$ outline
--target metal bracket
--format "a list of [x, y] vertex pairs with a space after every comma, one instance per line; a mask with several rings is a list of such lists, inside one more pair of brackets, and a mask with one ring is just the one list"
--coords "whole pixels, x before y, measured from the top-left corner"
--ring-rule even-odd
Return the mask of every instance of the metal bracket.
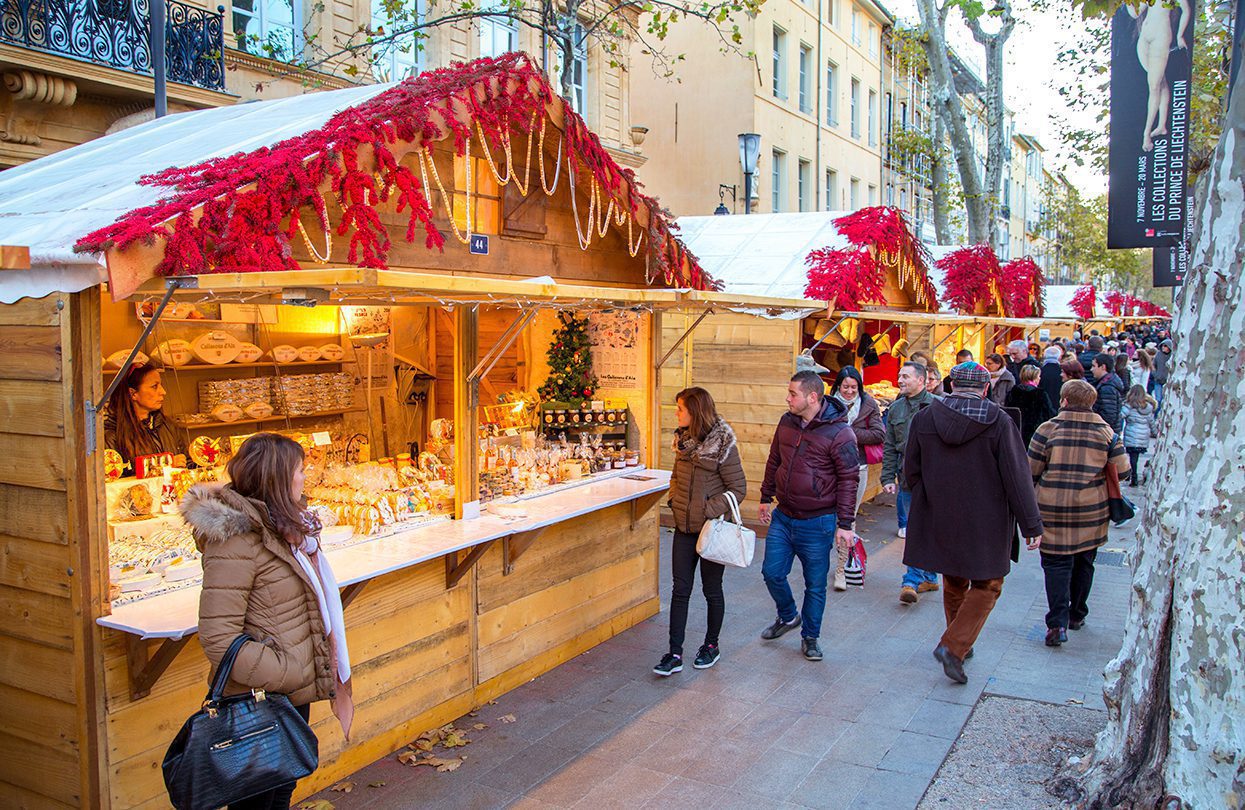
[[189, 640], [190, 636], [184, 636], [179, 639], [163, 639], [153, 655], [148, 656], [148, 641], [139, 636], [127, 633], [125, 637], [131, 700], [136, 700], [148, 696], [155, 683], [164, 673], [177, 655]]
[[679, 349], [681, 346], [695, 329], [703, 320], [715, 311], [711, 308], [705, 310], [685, 331], [669, 349], [656, 365], [656, 369], [660, 370], [675, 351]]
[[92, 456], [96, 445], [97, 425], [98, 415], [127, 375], [141, 347], [150, 335], [175, 292], [179, 289], [197, 289], [199, 280], [195, 277], [166, 278], [166, 291], [161, 301], [121, 367], [98, 403], [89, 401], [84, 403], [85, 419], [85, 434], [86, 456]]
[[463, 560], [459, 561], [457, 552], [453, 552], [445, 556], [446, 582], [447, 589], [454, 588], [493, 544], [496, 540], [489, 540], [470, 549], [467, 555]]
[[955, 336], [961, 327], [957, 327], [953, 330], [941, 340], [940, 340], [932, 347], [931, 352], [935, 351], [944, 343], [952, 337]]
[[839, 325], [849, 318], [855, 317], [855, 313], [849, 313], [840, 317], [826, 332], [821, 339], [816, 342], [807, 350], [811, 356], [812, 351], [816, 350], [826, 338], [836, 330]]

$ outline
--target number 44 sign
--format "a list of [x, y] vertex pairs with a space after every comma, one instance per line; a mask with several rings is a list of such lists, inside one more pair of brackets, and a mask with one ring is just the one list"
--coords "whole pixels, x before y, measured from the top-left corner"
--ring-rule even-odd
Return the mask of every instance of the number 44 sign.
[[470, 254], [481, 255], [489, 255], [489, 236], [481, 234], [473, 234], [470, 237], [469, 248]]

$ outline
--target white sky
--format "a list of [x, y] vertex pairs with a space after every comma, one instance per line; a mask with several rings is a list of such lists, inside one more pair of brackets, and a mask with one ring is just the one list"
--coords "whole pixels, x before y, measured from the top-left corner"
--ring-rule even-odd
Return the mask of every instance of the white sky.
[[[1058, 93], [1059, 73], [1056, 58], [1059, 51], [1071, 44], [1073, 35], [1081, 23], [1079, 12], [1074, 12], [1067, 0], [1051, 0], [1052, 10], [1036, 12], [1027, 0], [1012, 0], [1019, 22], [1007, 45], [1004, 81], [1007, 104], [1016, 115], [1018, 131], [1036, 136], [1046, 149], [1045, 158], [1048, 169], [1064, 169], [1070, 181], [1085, 193], [1098, 194], [1106, 190], [1106, 176], [1087, 167], [1078, 167], [1068, 159], [1069, 149], [1064, 143], [1060, 134], [1062, 127], [1052, 115], [1056, 114], [1077, 122], [1077, 126], [1088, 128], [1093, 125], [1093, 113], [1073, 116]], [[963, 25], [958, 11], [952, 11], [948, 26], [948, 39], [953, 48], [984, 78], [983, 51]], [[915, 24], [919, 19], [915, 4], [910, 0], [891, 0], [886, 6], [903, 21]]]

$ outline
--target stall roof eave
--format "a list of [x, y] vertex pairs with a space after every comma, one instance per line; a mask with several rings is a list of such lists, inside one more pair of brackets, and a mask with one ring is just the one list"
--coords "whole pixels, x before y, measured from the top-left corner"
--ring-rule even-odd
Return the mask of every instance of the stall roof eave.
[[[679, 302], [676, 290], [597, 286], [560, 283], [545, 277], [530, 280], [511, 278], [453, 275], [432, 271], [387, 270], [353, 267], [327, 268], [289, 271], [234, 273], [176, 277], [185, 284], [176, 294], [183, 298], [208, 297], [222, 300], [253, 301], [257, 296], [283, 294], [288, 298], [291, 290], [315, 290], [325, 292], [324, 303], [331, 304], [365, 301], [377, 303], [505, 303], [524, 302], [572, 305], [595, 303], [605, 306], [647, 305], [672, 306]], [[171, 279], [162, 278], [145, 282], [132, 297], [147, 298], [162, 295]]]

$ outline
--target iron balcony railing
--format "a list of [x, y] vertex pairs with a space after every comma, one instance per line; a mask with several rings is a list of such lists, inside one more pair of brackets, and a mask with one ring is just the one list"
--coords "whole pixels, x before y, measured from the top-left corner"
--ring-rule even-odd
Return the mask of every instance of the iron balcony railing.
[[[152, 61], [149, 40], [150, 0], [0, 0], [0, 42], [146, 75], [152, 75]], [[166, 4], [166, 74], [169, 81], [215, 90], [225, 89], [223, 7], [217, 12], [173, 0], [163, 0]]]

